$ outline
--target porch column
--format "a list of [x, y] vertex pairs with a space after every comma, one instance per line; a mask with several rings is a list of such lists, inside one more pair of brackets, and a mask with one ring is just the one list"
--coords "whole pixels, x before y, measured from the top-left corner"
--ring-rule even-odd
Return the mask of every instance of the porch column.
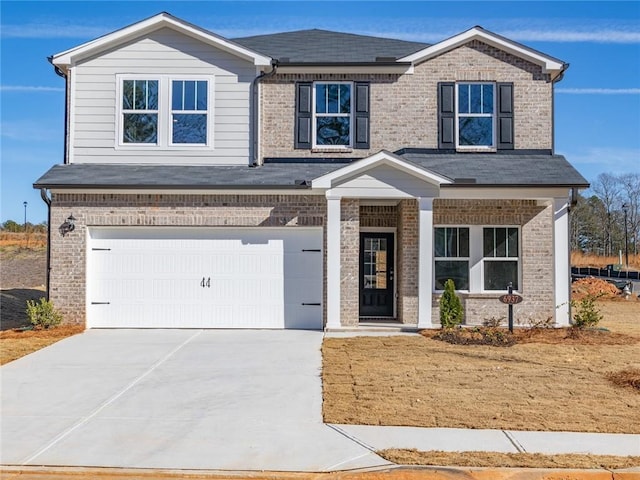
[[554, 198], [553, 202], [554, 216], [553, 232], [554, 252], [554, 283], [555, 295], [556, 315], [555, 319], [558, 326], [568, 326], [570, 322], [570, 273], [569, 242], [568, 198]]
[[433, 328], [432, 321], [432, 303], [433, 281], [432, 269], [433, 261], [433, 198], [419, 198], [419, 244], [418, 281], [418, 328]]
[[326, 233], [327, 237], [326, 242], [327, 253], [326, 257], [327, 265], [326, 269], [327, 273], [326, 287], [327, 291], [327, 320], [325, 329], [336, 328], [341, 328], [340, 315], [341, 308], [340, 285], [340, 269], [341, 253], [340, 236], [341, 214], [341, 198], [332, 196], [327, 193], [327, 228]]

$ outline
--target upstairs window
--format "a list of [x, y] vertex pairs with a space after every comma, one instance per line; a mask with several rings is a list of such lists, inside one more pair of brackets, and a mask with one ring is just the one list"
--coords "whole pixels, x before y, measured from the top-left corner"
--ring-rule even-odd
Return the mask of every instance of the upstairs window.
[[158, 80], [124, 80], [122, 88], [122, 102], [123, 124], [122, 128], [123, 132], [122, 139], [123, 143], [157, 144], [158, 140]]
[[315, 145], [320, 147], [331, 146], [351, 146], [352, 125], [352, 97], [351, 93], [352, 85], [348, 83], [316, 83], [314, 90], [314, 131]]
[[212, 101], [211, 97], [212, 77], [178, 79], [163, 75], [150, 78], [127, 76], [119, 76], [120, 115], [118, 140], [116, 146], [136, 148], [152, 147], [162, 149], [200, 147], [212, 147]]
[[438, 149], [465, 151], [463, 150], [481, 151], [510, 150], [514, 149], [514, 120], [513, 91], [514, 87], [512, 83], [468, 82], [454, 83], [450, 82], [440, 82], [438, 86]]
[[369, 98], [370, 84], [366, 82], [300, 82], [296, 83], [295, 112], [294, 148], [299, 149], [370, 149], [369, 128]]
[[459, 83], [457, 87], [457, 146], [462, 147], [472, 146], [477, 147], [493, 147], [495, 142], [494, 97], [494, 84], [480, 83]]
[[207, 81], [179, 80], [173, 80], [172, 85], [172, 144], [207, 144], [207, 121], [208, 99], [208, 90]]

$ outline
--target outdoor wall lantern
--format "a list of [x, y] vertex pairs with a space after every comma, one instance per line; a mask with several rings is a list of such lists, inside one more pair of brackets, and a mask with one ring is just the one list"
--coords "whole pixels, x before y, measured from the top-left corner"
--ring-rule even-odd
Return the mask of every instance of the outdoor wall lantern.
[[74, 223], [76, 219], [74, 218], [72, 214], [66, 219], [66, 221], [60, 225], [59, 230], [60, 234], [64, 237], [67, 233], [71, 232], [75, 229], [75, 225]]

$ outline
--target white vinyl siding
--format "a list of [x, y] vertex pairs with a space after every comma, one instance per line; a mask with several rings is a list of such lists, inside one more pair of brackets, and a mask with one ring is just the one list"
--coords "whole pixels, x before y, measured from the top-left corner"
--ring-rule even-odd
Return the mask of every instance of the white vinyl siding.
[[[96, 58], [82, 62], [72, 69], [72, 93], [70, 162], [76, 163], [248, 164], [250, 151], [249, 131], [250, 121], [250, 86], [256, 75], [255, 67], [251, 63], [169, 29], [165, 28]], [[212, 146], [207, 148], [134, 149], [116, 148], [118, 138], [117, 127], [118, 103], [121, 99], [116, 98], [118, 87], [117, 75], [154, 78], [163, 75], [183, 79], [194, 77], [210, 77], [214, 78], [211, 98]]]

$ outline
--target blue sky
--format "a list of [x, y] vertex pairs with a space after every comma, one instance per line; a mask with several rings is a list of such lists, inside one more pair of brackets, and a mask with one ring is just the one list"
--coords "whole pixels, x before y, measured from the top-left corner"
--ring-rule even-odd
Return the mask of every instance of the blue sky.
[[46, 206], [31, 184], [52, 165], [63, 162], [64, 81], [54, 73], [47, 57], [160, 12], [165, 11], [226, 37], [233, 37], [311, 28], [317, 28], [435, 43], [478, 24], [571, 64], [563, 81], [556, 86], [556, 152], [564, 155], [591, 182], [601, 173], [640, 173], [640, 2], [561, 2], [438, 2], [432, 1], [392, 2], [237, 1], [233, 2], [194, 1], [21, 1], [1, 0], [1, 46], [0, 107], [1, 173], [0, 220], [13, 219], [21, 223], [24, 216], [23, 202], [28, 201], [27, 220], [35, 224], [46, 220]]

